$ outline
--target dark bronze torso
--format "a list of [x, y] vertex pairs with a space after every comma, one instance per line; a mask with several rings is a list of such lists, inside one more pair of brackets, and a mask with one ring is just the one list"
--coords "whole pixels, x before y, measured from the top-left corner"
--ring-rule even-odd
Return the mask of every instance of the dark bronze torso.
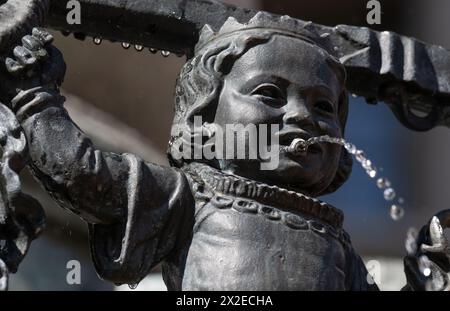
[[[166, 279], [178, 279], [167, 285], [171, 289], [194, 290], [346, 290], [347, 248], [351, 247], [346, 233], [336, 224], [327, 222], [327, 216], [339, 211], [321, 202], [293, 192], [226, 175], [205, 166], [199, 174], [203, 178], [200, 186], [195, 182], [190, 183], [196, 192], [196, 211], [192, 238], [179, 255], [178, 266], [165, 269]], [[291, 210], [299, 200], [303, 200], [305, 209], [320, 209], [318, 218]], [[284, 207], [268, 202], [286, 203], [290, 196], [292, 201]]]

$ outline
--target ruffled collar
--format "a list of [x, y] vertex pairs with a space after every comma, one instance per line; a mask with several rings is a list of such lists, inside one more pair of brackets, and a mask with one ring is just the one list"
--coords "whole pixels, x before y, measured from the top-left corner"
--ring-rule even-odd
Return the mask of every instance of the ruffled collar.
[[294, 213], [301, 213], [324, 222], [332, 226], [336, 229], [341, 229], [343, 224], [344, 216], [342, 211], [324, 202], [306, 195], [275, 186], [272, 186], [234, 175], [227, 174], [204, 164], [198, 163], [192, 163], [188, 165], [187, 170], [200, 178], [205, 186], [216, 192], [237, 197], [245, 198], [276, 207]]

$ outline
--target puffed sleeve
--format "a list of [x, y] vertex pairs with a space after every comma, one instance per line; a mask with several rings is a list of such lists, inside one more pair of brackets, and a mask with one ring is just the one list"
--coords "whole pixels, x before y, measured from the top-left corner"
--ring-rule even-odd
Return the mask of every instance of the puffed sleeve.
[[89, 225], [91, 248], [95, 266], [100, 276], [117, 284], [136, 284], [148, 274], [151, 268], [161, 261], [172, 252], [181, 247], [191, 236], [194, 202], [186, 177], [178, 170], [159, 167], [155, 165], [144, 163], [132, 155], [128, 155], [124, 158], [129, 162], [130, 169], [127, 184], [127, 202], [126, 212], [121, 222], [112, 225], [94, 224]]

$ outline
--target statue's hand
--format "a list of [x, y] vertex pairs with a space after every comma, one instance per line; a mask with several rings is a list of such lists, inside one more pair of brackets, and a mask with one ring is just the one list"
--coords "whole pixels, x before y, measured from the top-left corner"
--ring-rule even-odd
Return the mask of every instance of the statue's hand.
[[59, 87], [63, 81], [66, 67], [61, 52], [51, 44], [53, 40], [52, 35], [43, 29], [37, 28], [33, 28], [32, 35], [28, 35], [22, 38], [22, 45], [15, 47], [12, 51], [11, 55], [5, 59], [4, 64], [0, 64], [0, 95], [0, 101], [8, 104], [14, 96], [16, 96], [21, 90], [25, 90], [40, 86]]
[[429, 234], [428, 235], [428, 239], [431, 245], [425, 244], [421, 244], [421, 251], [426, 252], [435, 253], [445, 255], [450, 260], [450, 252], [449, 243], [447, 239], [444, 234], [439, 218], [435, 215], [430, 222], [428, 230]]
[[422, 228], [416, 241], [416, 250], [415, 254], [409, 254], [405, 259], [405, 270], [410, 289], [419, 290], [450, 290], [450, 248], [448, 240], [444, 234], [444, 229], [449, 227], [450, 223], [450, 209], [437, 214], [431, 219], [427, 225]]

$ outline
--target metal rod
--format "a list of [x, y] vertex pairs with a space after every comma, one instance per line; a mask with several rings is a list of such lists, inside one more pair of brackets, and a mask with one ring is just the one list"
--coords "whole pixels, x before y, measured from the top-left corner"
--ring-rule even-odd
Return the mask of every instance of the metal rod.
[[201, 29], [206, 24], [219, 28], [228, 17], [232, 16], [242, 22], [247, 21], [257, 13], [251, 10], [245, 10], [223, 4], [219, 2], [207, 0], [155, 0], [151, 1], [115, 0], [79, 0], [81, 7], [81, 24], [68, 25], [66, 18], [68, 11], [66, 7], [67, 1], [51, 0], [50, 13], [47, 21], [49, 26], [53, 29], [75, 33], [79, 37], [87, 36], [98, 37], [109, 40], [141, 45], [151, 48], [157, 48], [161, 50], [167, 50], [175, 53], [191, 55]]

